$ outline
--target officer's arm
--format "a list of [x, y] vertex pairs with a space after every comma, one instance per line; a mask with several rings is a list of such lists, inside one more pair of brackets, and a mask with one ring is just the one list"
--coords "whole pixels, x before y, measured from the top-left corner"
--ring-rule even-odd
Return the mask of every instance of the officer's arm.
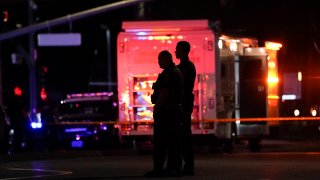
[[169, 95], [169, 89], [167, 88], [161, 88], [159, 91], [159, 96], [158, 98], [155, 106], [158, 108], [164, 107], [163, 106], [167, 100]]

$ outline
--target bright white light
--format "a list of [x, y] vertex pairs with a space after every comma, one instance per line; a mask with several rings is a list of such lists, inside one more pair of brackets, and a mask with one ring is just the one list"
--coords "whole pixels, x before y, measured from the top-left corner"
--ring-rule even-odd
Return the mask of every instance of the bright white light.
[[317, 111], [314, 109], [311, 110], [311, 115], [314, 116], [318, 115], [317, 114]]
[[42, 123], [36, 123], [36, 127], [38, 128], [42, 128]]
[[297, 109], [294, 110], [294, 115], [297, 116], [301, 115], [300, 114], [300, 111]]
[[42, 123], [37, 122], [33, 122], [32, 121], [31, 126], [33, 129], [42, 128]]
[[79, 136], [81, 135], [76, 135], [76, 140], [79, 141], [81, 137]]
[[302, 81], [302, 72], [300, 70], [298, 73], [298, 81]]
[[13, 135], [14, 133], [14, 129], [10, 129], [9, 134], [9, 135]]
[[284, 94], [286, 95], [282, 95], [282, 100], [295, 100], [296, 99], [296, 95], [292, 94]]
[[230, 50], [235, 52], [236, 50], [237, 52], [237, 43], [236, 42], [232, 42], [230, 45]]
[[41, 114], [42, 113], [36, 113], [37, 121], [40, 122], [42, 121]]
[[268, 67], [271, 68], [275, 68], [276, 67], [275, 62], [271, 61], [269, 62], [268, 63]]
[[219, 49], [222, 49], [223, 47], [223, 43], [221, 39], [218, 41], [218, 45]]
[[137, 32], [137, 35], [147, 35], [147, 33], [145, 32]]
[[278, 77], [268, 77], [267, 80], [268, 83], [278, 83], [279, 81]]

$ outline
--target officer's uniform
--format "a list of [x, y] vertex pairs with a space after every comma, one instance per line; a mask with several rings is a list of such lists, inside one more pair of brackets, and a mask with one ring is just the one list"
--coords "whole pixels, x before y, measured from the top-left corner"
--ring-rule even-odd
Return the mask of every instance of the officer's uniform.
[[194, 98], [193, 89], [196, 76], [196, 70], [194, 64], [188, 59], [181, 59], [180, 65], [176, 65], [182, 73], [184, 78], [184, 94], [183, 107], [185, 115], [185, 117], [182, 124], [182, 155], [185, 163], [184, 165], [184, 169], [182, 169], [188, 173], [193, 173], [194, 169], [194, 161], [193, 144], [192, 140], [191, 121], [191, 115], [193, 110]]
[[[167, 171], [180, 171], [181, 167], [181, 156], [180, 151], [181, 122], [183, 118], [182, 112], [182, 108], [181, 104], [183, 96], [183, 77], [181, 73], [173, 62], [169, 67], [163, 70], [159, 75], [153, 87], [155, 91], [151, 97], [153, 103], [155, 103], [153, 115], [154, 119], [154, 156], [153, 154], [154, 162], [154, 166], [155, 170], [162, 170], [165, 163], [167, 149], [168, 149]], [[168, 95], [167, 99], [162, 99], [163, 103], [161, 106], [157, 104], [159, 92], [164, 89], [168, 89]]]

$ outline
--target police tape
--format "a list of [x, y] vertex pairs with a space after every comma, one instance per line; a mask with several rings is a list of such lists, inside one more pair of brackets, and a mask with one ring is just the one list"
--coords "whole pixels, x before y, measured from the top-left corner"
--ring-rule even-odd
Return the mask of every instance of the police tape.
[[[192, 123], [221, 123], [242, 122], [253, 122], [251, 123], [258, 122], [269, 122], [290, 121], [319, 121], [320, 117], [272, 117], [262, 118], [258, 117], [256, 118], [226, 118], [216, 119], [196, 120], [192, 120]], [[152, 124], [155, 122], [152, 120], [137, 120], [133, 121], [94, 121], [96, 122], [90, 121], [91, 122], [86, 121], [82, 122], [83, 121], [66, 121], [50, 123], [47, 124], [65, 125], [69, 125], [80, 124], [78, 125], [85, 124], [91, 124], [102, 125], [106, 124], [123, 125], [127, 125], [138, 124], [136, 125], [143, 124]]]

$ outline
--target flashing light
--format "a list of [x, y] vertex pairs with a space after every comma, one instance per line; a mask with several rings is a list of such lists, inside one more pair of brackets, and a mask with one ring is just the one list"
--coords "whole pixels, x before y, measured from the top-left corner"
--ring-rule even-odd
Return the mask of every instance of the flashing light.
[[279, 99], [279, 96], [275, 95], [268, 95], [268, 97], [267, 95], [268, 99]]
[[17, 86], [15, 87], [14, 88], [14, 95], [16, 96], [20, 96], [18, 97], [22, 96], [22, 91], [21, 87]]
[[123, 103], [128, 105], [130, 101], [130, 98], [128, 92], [124, 92], [126, 93], [122, 93], [122, 101]]
[[278, 83], [279, 82], [279, 78], [277, 77], [268, 77], [267, 82], [270, 83]]
[[266, 49], [271, 50], [279, 50], [282, 46], [282, 44], [281, 43], [269, 42], [267, 41], [265, 44]]
[[31, 126], [33, 129], [37, 129], [42, 128], [42, 123], [40, 122], [33, 122], [32, 121]]
[[83, 132], [87, 131], [87, 128], [69, 128], [65, 129], [66, 134], [67, 133], [78, 132]]
[[136, 35], [141, 36], [147, 35], [147, 32], [137, 32]]
[[292, 94], [285, 94], [283, 95], [282, 96], [282, 100], [295, 100], [297, 98], [296, 95]]
[[69, 98], [82, 97], [95, 97], [108, 96], [112, 96], [113, 94], [113, 92], [98, 92], [94, 93], [84, 93], [68, 94], [67, 96], [68, 100]]
[[223, 47], [223, 43], [221, 39], [219, 39], [218, 44], [219, 49], [222, 49]]
[[46, 100], [47, 98], [47, 93], [45, 89], [46, 88], [42, 88], [40, 92], [40, 97], [42, 100]]
[[294, 112], [294, 116], [299, 116], [300, 115], [300, 111], [297, 109], [295, 109]]
[[38, 112], [37, 114], [36, 112], [36, 117], [38, 122], [41, 122], [42, 120], [41, 115], [42, 114]]
[[9, 135], [14, 135], [14, 129], [10, 129], [9, 131]]
[[173, 31], [181, 31], [181, 29], [179, 28], [155, 28], [157, 29], [153, 28], [148, 28], [142, 29], [138, 28], [140, 29], [125, 29], [126, 32], [131, 32], [136, 33], [143, 32], [147, 33], [145, 32], [158, 31], [160, 32], [165, 31], [170, 31], [168, 32]]
[[151, 36], [153, 35], [148, 36], [144, 35], [141, 34], [143, 32], [140, 32], [140, 33], [141, 36], [138, 36], [137, 39], [140, 40], [148, 40], [152, 41], [153, 40], [164, 41], [173, 42], [170, 40], [176, 40], [174, 39], [182, 40], [183, 38], [184, 37], [180, 35], [174, 36], [175, 35], [165, 36]]
[[302, 81], [302, 72], [300, 70], [298, 73], [298, 81], [302, 82], [300, 81]]
[[230, 47], [229, 47], [231, 51], [235, 51], [233, 52], [237, 51], [237, 47], [238, 49], [237, 44], [236, 42], [231, 42]]
[[[271, 61], [269, 62], [268, 63], [268, 67], [271, 68], [275, 68], [276, 66], [275, 62]], [[268, 55], [268, 57], [269, 57], [269, 56]]]
[[80, 135], [77, 134], [75, 139], [78, 141], [81, 139]]
[[311, 109], [311, 114], [312, 116], [316, 116], [317, 114], [317, 110], [312, 108]]
[[106, 131], [108, 129], [106, 125], [102, 125], [101, 127], [100, 125], [100, 129]]

